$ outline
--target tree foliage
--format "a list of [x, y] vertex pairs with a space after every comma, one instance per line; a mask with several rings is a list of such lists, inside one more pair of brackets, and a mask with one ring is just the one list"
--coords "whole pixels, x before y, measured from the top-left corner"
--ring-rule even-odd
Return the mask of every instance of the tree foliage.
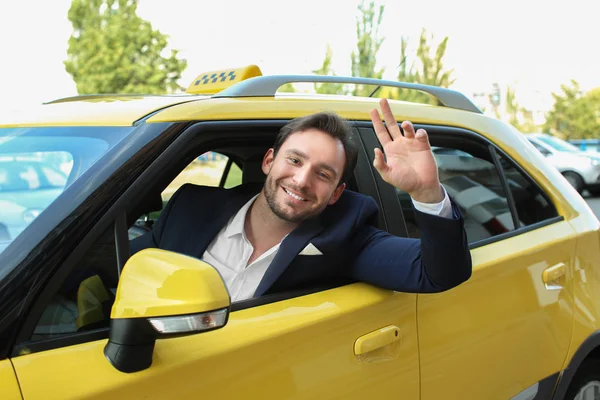
[[553, 108], [546, 114], [546, 122], [544, 126], [544, 130], [549, 133], [566, 139], [577, 138], [596, 138], [600, 137], [600, 88], [594, 89], [584, 94], [581, 90], [579, 84], [575, 80], [571, 80], [570, 85], [565, 84], [561, 85], [562, 94], [552, 93], [554, 100]]
[[[356, 77], [360, 77], [381, 79], [383, 74], [383, 69], [376, 70], [376, 57], [384, 38], [380, 36], [379, 29], [382, 20], [385, 7], [382, 5], [377, 8], [373, 0], [367, 5], [364, 0], [359, 6], [360, 15], [357, 19], [356, 23], [357, 39], [357, 49], [351, 54], [352, 70], [352, 76]], [[369, 96], [374, 89], [372, 86], [356, 85], [353, 92], [354, 96]]]
[[[451, 77], [453, 70], [448, 70], [444, 67], [443, 60], [447, 48], [448, 36], [442, 40], [433, 53], [431, 46], [428, 41], [434, 37], [428, 37], [426, 30], [423, 28], [419, 40], [419, 44], [416, 54], [416, 59], [409, 63], [409, 55], [407, 51], [408, 45], [408, 40], [405, 36], [401, 38], [400, 61], [398, 75], [398, 81], [423, 84], [447, 88], [454, 83], [454, 79]], [[399, 89], [391, 92], [391, 97], [401, 100], [430, 104], [438, 104], [437, 99], [423, 92], [405, 89]]]
[[[342, 94], [345, 92], [344, 85], [336, 83], [316, 83], [314, 85], [316, 93], [323, 94]], [[332, 76], [336, 76], [331, 67], [332, 53], [332, 49], [328, 44], [325, 58], [320, 68], [312, 71], [315, 74], [319, 75]]]
[[137, 0], [73, 0], [67, 16], [73, 25], [73, 33], [69, 40], [68, 59], [64, 62], [67, 72], [73, 76], [79, 94], [102, 93], [145, 93], [156, 94], [172, 92], [181, 89], [177, 82], [187, 64], [187, 60], [177, 59], [178, 50], [171, 50], [170, 55], [165, 55], [168, 43], [167, 36], [152, 28], [150, 22], [144, 20], [137, 15]]
[[497, 119], [503, 119], [521, 132], [526, 133], [539, 131], [539, 127], [535, 124], [532, 112], [519, 104], [516, 98], [516, 92], [511, 86], [507, 86], [506, 91], [504, 105], [504, 117], [502, 117], [496, 109]]

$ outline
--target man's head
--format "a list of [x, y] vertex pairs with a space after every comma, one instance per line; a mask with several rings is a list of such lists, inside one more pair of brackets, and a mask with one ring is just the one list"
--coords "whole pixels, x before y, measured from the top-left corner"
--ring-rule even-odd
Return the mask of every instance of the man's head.
[[293, 120], [283, 127], [276, 139], [273, 148], [268, 151], [263, 160], [262, 170], [267, 176], [263, 191], [270, 209], [281, 219], [291, 222], [299, 222], [320, 214], [326, 206], [336, 203], [345, 188], [345, 182], [351, 178], [356, 164], [358, 149], [352, 134], [352, 130], [346, 121], [333, 113], [319, 113]]

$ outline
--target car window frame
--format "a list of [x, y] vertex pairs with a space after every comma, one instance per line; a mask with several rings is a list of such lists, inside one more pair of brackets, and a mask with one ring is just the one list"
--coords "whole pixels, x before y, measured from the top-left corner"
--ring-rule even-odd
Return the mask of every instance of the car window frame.
[[[150, 184], [179, 156], [195, 148], [218, 149], [218, 144], [236, 137], [230, 132], [240, 129], [244, 131], [253, 128], [268, 126], [279, 128], [290, 120], [240, 120], [238, 121], [204, 121], [191, 124], [178, 135], [167, 148], [158, 154], [146, 169], [142, 171], [82, 240], [75, 250], [71, 252], [45, 286], [37, 300], [27, 314], [17, 333], [10, 353], [11, 357], [75, 345], [108, 338], [109, 328], [103, 328], [82, 332], [66, 333], [62, 336], [35, 341], [29, 341], [47, 304], [65, 279], [100, 236], [112, 227], [115, 231], [115, 246], [120, 269], [129, 256], [126, 212], [140, 198], [151, 193]], [[381, 208], [381, 202], [364, 146], [359, 141], [359, 155], [355, 172], [356, 183], [360, 192], [372, 196]], [[301, 296], [333, 288], [324, 286], [318, 288], [274, 294], [232, 304], [232, 312]], [[184, 158], [178, 165], [187, 165]], [[163, 181], [170, 182], [168, 173]], [[271, 134], [265, 134], [265, 138], [272, 138]], [[227, 131], [228, 135], [224, 138], [223, 131]]]
[[[518, 163], [498, 146], [487, 138], [470, 130], [462, 128], [437, 125], [414, 123], [415, 129], [426, 129], [431, 138], [443, 136], [457, 141], [464, 139], [475, 141], [482, 147], [487, 147], [498, 173], [504, 189], [513, 220], [518, 220], [518, 215], [511, 190], [508, 186], [504, 169], [500, 164], [499, 155], [505, 158], [534, 185], [538, 188], [548, 203], [552, 205], [557, 213], [557, 217], [552, 217], [536, 223], [525, 226], [520, 226], [511, 231], [469, 243], [469, 249], [473, 249], [529, 232], [564, 220], [564, 216], [560, 214], [559, 209], [543, 187]], [[382, 197], [389, 198], [394, 198], [394, 202], [387, 202], [386, 215], [389, 224], [399, 224], [406, 225], [400, 203], [393, 187], [381, 179], [377, 179], [378, 189]], [[363, 126], [371, 128], [372, 137], [377, 137], [370, 123], [365, 122]], [[371, 165], [375, 158], [372, 151], [368, 153]]]

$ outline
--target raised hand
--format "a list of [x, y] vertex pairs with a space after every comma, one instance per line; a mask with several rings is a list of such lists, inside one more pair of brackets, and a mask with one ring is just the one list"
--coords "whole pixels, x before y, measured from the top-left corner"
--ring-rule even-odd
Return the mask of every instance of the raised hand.
[[375, 148], [375, 155], [374, 166], [386, 182], [408, 193], [414, 200], [426, 203], [438, 203], [444, 199], [444, 194], [439, 181], [437, 165], [430, 146], [427, 133], [424, 129], [420, 129], [415, 132], [414, 127], [410, 121], [404, 121], [401, 125], [404, 132], [404, 137], [386, 99], [381, 99], [380, 105], [387, 127], [383, 124], [377, 108], [370, 111], [370, 115], [378, 138], [383, 147], [384, 154], [380, 149]]

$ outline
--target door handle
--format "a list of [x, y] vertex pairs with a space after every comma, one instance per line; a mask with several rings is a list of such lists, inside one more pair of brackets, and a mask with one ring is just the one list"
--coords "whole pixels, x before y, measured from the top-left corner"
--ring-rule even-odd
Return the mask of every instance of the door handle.
[[354, 348], [354, 355], [361, 355], [372, 351], [392, 343], [400, 339], [400, 329], [394, 325], [390, 325], [364, 335], [360, 337], [355, 341]]
[[559, 290], [564, 287], [556, 282], [559, 278], [563, 277], [566, 273], [566, 264], [561, 262], [545, 269], [542, 274], [542, 279], [545, 285], [547, 290]]

